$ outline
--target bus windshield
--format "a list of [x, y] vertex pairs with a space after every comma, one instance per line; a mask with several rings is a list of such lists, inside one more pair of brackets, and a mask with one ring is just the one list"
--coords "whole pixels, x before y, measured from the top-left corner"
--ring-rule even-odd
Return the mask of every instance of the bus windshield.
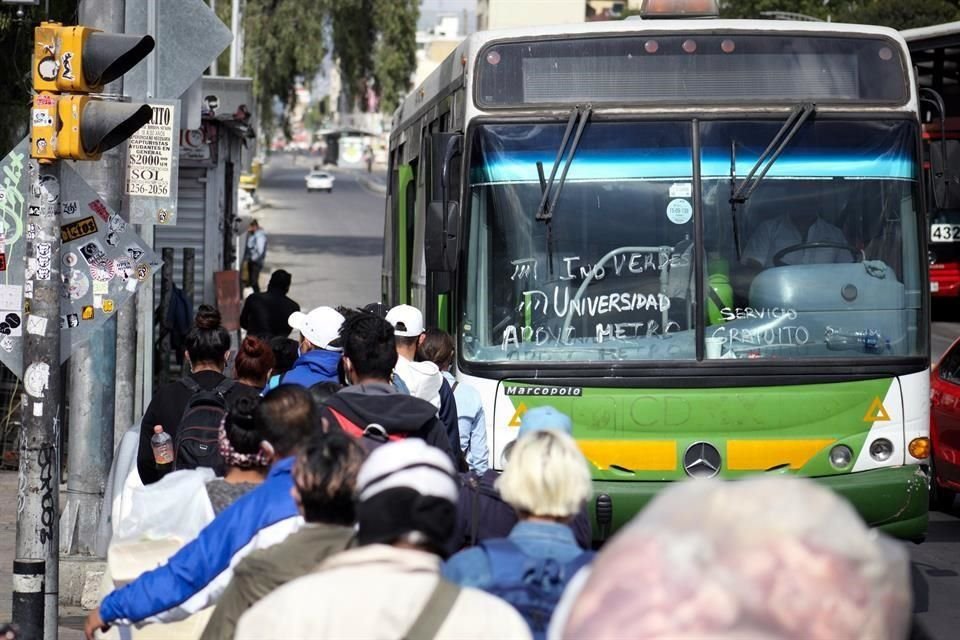
[[[563, 138], [564, 123], [514, 123], [478, 125], [471, 140], [469, 215], [461, 291], [462, 355], [472, 362], [697, 360], [696, 317], [701, 313], [705, 339], [698, 352], [705, 358], [865, 358], [922, 354], [920, 243], [917, 215], [916, 124], [905, 120], [828, 120], [818, 116], [803, 124], [745, 202], [731, 205], [730, 198], [784, 123], [780, 120], [589, 122], [584, 132], [550, 222], [535, 219], [542, 192], [541, 171], [549, 173]], [[696, 284], [696, 251], [704, 264], [703, 283]], [[699, 127], [699, 163], [694, 163], [694, 127]], [[702, 209], [703, 235], [699, 235], [695, 209]]]

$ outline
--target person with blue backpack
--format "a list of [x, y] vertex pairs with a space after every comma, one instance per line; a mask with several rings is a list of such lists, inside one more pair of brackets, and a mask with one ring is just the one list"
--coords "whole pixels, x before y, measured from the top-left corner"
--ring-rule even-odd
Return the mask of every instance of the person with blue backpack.
[[514, 508], [520, 519], [506, 538], [482, 540], [476, 547], [466, 549], [452, 556], [443, 567], [443, 577], [458, 584], [482, 589], [505, 600], [517, 609], [527, 623], [535, 640], [544, 640], [554, 610], [566, 586], [577, 572], [592, 561], [594, 554], [579, 546], [569, 525], [591, 493], [591, 480], [588, 464], [567, 429], [570, 421], [539, 420], [540, 416], [564, 416], [550, 407], [550, 411], [530, 410], [537, 413], [521, 427], [521, 432], [510, 453], [510, 462], [496, 484], [503, 499]]

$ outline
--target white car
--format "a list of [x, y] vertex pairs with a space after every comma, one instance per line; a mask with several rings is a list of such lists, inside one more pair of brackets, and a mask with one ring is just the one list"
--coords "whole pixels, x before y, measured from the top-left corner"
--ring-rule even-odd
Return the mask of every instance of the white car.
[[332, 192], [334, 184], [334, 177], [329, 173], [321, 171], [313, 171], [305, 177], [307, 193], [317, 190], [321, 191]]

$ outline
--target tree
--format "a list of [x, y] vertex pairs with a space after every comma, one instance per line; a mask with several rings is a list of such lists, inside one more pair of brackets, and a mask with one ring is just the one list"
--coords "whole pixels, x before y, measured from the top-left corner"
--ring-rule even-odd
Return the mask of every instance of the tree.
[[274, 98], [278, 98], [286, 110], [293, 103], [295, 85], [299, 79], [312, 77], [320, 70], [326, 51], [326, 29], [329, 8], [325, 0], [247, 0], [244, 14], [244, 65], [246, 73], [253, 78], [255, 98], [265, 132], [269, 136], [274, 127], [272, 119]]
[[860, 2], [848, 2], [837, 12], [836, 19], [840, 21], [882, 25], [898, 29], [906, 29], [954, 21], [960, 19], [960, 13], [957, 2], [949, 2], [945, 0], [913, 0], [908, 3], [901, 0], [869, 0]]
[[337, 0], [334, 4], [331, 14], [332, 35], [334, 54], [337, 60], [343, 88], [351, 98], [363, 96], [366, 90], [366, 84], [373, 74], [373, 46], [377, 39], [374, 10], [375, 0]]
[[415, 68], [415, 33], [419, 10], [418, 0], [247, 0], [245, 12], [245, 71], [254, 78], [254, 88], [263, 126], [269, 129], [273, 100], [278, 99], [287, 110], [293, 99], [293, 89], [298, 81], [313, 78], [321, 68], [328, 46], [332, 45], [345, 91], [362, 108], [366, 107], [365, 95], [371, 86], [380, 98], [381, 108], [389, 110], [395, 107], [401, 96], [410, 88], [410, 78]]
[[[336, 0], [332, 13], [332, 24], [334, 49], [343, 83], [354, 101], [365, 96], [368, 86], [372, 85], [381, 100], [380, 109], [387, 111], [393, 110], [401, 98], [410, 88], [410, 77], [415, 69], [416, 25], [419, 15], [419, 2], [415, 0]], [[365, 108], [366, 102], [360, 99], [359, 106]]]
[[416, 26], [419, 14], [419, 2], [415, 0], [375, 0], [374, 25], [379, 35], [373, 54], [373, 78], [376, 90], [381, 99], [380, 109], [389, 112], [394, 110], [401, 99], [411, 88], [411, 76], [416, 67]]
[[809, 16], [825, 20], [829, 16], [829, 11], [836, 2], [825, 3], [821, 0], [724, 0], [720, 1], [721, 18], [745, 18], [756, 19], [763, 18], [763, 12], [775, 11], [790, 12]]
[[888, 26], [897, 29], [904, 29], [941, 23], [960, 19], [960, 0], [859, 0], [722, 0], [721, 5], [721, 16], [729, 18], [761, 18], [764, 12], [777, 11], [797, 13], [825, 20]]

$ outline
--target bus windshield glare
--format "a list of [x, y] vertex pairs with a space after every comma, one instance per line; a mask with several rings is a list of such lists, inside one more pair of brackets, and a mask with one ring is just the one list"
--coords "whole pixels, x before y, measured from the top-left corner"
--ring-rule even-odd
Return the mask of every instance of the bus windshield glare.
[[[565, 130], [564, 122], [484, 124], [473, 129], [469, 173], [470, 198], [462, 294], [461, 350], [466, 361], [482, 363], [537, 361], [696, 361], [698, 312], [705, 331], [699, 357], [710, 359], [857, 359], [919, 355], [926, 341], [921, 314], [923, 291], [918, 252], [916, 124], [907, 120], [831, 120], [818, 116], [802, 124], [746, 202], [731, 205], [731, 196], [783, 125], [783, 119], [621, 122], [590, 121], [585, 128], [550, 222], [535, 219], [542, 192], [537, 163], [551, 168]], [[699, 163], [694, 163], [694, 127], [699, 127]], [[696, 282], [696, 252], [701, 252], [703, 280]], [[698, 233], [698, 210], [702, 211], [702, 233]]]

